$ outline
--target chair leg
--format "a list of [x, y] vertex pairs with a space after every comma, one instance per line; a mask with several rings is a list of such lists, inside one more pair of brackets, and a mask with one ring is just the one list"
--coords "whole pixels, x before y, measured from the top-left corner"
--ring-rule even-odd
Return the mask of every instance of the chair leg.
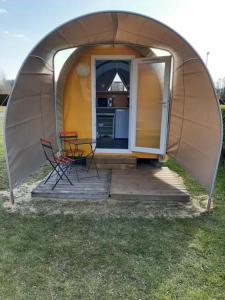
[[97, 174], [98, 178], [99, 176], [99, 172], [94, 156], [93, 158], [93, 162], [94, 160], [95, 167]]
[[62, 171], [62, 179], [63, 177], [64, 175], [68, 181], [72, 186], [73, 184], [69, 178], [66, 174], [67, 171], [70, 166], [70, 164], [69, 164], [66, 166], [65, 167], [64, 171], [63, 169], [60, 165], [59, 167]]
[[55, 169], [55, 170], [57, 174], [56, 181], [53, 187], [52, 188], [53, 191], [57, 185], [58, 184], [60, 180], [64, 180], [62, 178], [62, 174], [60, 174], [60, 169], [58, 164]]
[[48, 176], [44, 182], [44, 184], [46, 184], [52, 175], [55, 170], [53, 169]]
[[58, 180], [56, 182], [52, 188], [53, 191], [55, 187], [56, 187], [60, 180], [63, 180], [64, 175], [65, 177], [68, 181], [70, 184], [70, 185], [74, 185], [73, 184], [66, 174], [66, 172], [68, 169], [70, 165], [65, 166], [64, 170], [63, 167], [62, 167], [58, 164], [57, 166], [61, 172], [61, 174], [58, 170], [57, 172], [59, 176]]
[[99, 177], [99, 172], [95, 159], [95, 154], [96, 146], [94, 149], [91, 143], [90, 145], [90, 151], [91, 149], [90, 155], [91, 159], [90, 164], [88, 168], [88, 172], [89, 171], [93, 162], [94, 162], [96, 172], [98, 177]]
[[58, 173], [56, 169], [57, 167], [56, 165], [55, 167], [53, 163], [49, 161], [53, 169], [48, 176], [44, 182], [45, 185], [52, 176], [55, 171], [57, 175]]
[[98, 177], [99, 177], [99, 173], [97, 165], [93, 154], [90, 159], [90, 163], [88, 169], [87, 167], [87, 171], [88, 173], [90, 169], [93, 163], [94, 163], [96, 172]]
[[79, 179], [78, 172], [75, 164], [75, 171], [77, 180], [79, 183]]

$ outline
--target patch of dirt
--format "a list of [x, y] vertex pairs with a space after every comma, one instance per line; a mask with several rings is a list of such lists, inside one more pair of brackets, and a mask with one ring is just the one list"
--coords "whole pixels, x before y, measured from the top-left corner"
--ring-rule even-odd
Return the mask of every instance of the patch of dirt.
[[10, 201], [9, 194], [7, 191], [0, 191], [0, 196], [3, 200], [3, 205], [7, 212], [12, 213], [18, 213], [24, 215], [57, 215], [61, 214], [66, 215], [71, 215], [92, 214], [96, 216], [100, 215], [109, 216], [120, 217], [122, 216], [135, 218], [140, 217], [148, 218], [163, 217], [171, 219], [172, 218], [191, 218], [199, 216], [206, 211], [207, 200], [207, 196], [196, 197], [186, 204], [167, 205], [165, 206], [153, 204], [128, 201], [124, 202], [118, 201], [110, 198], [108, 201], [67, 200], [55, 199], [31, 198], [31, 192], [40, 181], [35, 181], [37, 182], [23, 184], [18, 188], [14, 190], [15, 203], [13, 206]]

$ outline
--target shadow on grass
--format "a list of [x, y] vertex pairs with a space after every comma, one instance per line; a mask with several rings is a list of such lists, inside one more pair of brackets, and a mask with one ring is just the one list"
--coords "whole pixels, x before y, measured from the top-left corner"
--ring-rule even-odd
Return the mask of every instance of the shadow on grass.
[[[213, 299], [209, 295], [218, 295], [223, 291], [216, 288], [222, 284], [225, 274], [221, 264], [225, 254], [220, 236], [222, 228], [218, 225], [217, 215], [209, 216], [203, 216], [197, 219], [177, 220], [133, 218], [119, 218], [87, 215], [79, 216], [50, 216], [22, 217], [18, 215], [9, 215], [1, 212], [1, 218], [3, 226], [0, 230], [1, 257], [0, 294], [5, 299], [12, 299], [16, 292], [17, 299], [44, 299], [47, 293], [53, 299]], [[212, 286], [215, 276], [217, 282]], [[199, 296], [200, 289], [204, 292]]]

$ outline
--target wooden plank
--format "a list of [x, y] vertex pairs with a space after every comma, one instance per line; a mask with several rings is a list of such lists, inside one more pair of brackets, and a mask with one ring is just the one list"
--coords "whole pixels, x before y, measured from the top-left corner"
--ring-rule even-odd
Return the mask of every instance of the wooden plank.
[[122, 171], [114, 170], [112, 172], [112, 178], [111, 182], [110, 193], [111, 197], [117, 200], [126, 201], [161, 201], [166, 202], [170, 201], [175, 202], [187, 202], [190, 198], [187, 192], [186, 188], [183, 183], [178, 176], [171, 171], [167, 168], [157, 169], [149, 168], [139, 169], [135, 170], [128, 171], [126, 170]]
[[117, 200], [123, 201], [127, 201], [150, 202], [164, 203], [163, 204], [170, 202], [176, 202], [174, 203], [180, 202], [185, 203], [189, 202], [190, 199], [188, 195], [145, 195], [136, 195], [118, 194], [111, 194], [111, 198]]
[[[120, 158], [116, 157], [95, 157], [95, 159], [96, 163], [101, 164], [135, 164], [136, 166], [137, 162], [137, 159], [132, 157], [124, 157]], [[87, 159], [87, 164], [90, 164], [91, 160], [92, 159]]]
[[[45, 185], [42, 181], [32, 192], [32, 197], [50, 198], [63, 199], [67, 199], [80, 200], [78, 199], [87, 200], [105, 200], [108, 198], [109, 194], [111, 175], [111, 171], [103, 170], [99, 172], [101, 177], [96, 176], [92, 177], [85, 177], [78, 182], [76, 178], [75, 174], [68, 174], [69, 177], [74, 185], [70, 185], [67, 180], [60, 181], [54, 190], [51, 189], [55, 183], [55, 177], [51, 178]], [[95, 174], [95, 171], [90, 171], [89, 175], [90, 174]]]
[[81, 194], [77, 194], [69, 193], [65, 194], [42, 192], [38, 193], [32, 193], [32, 197], [40, 198], [59, 199], [64, 199], [78, 200], [97, 200], [102, 201], [108, 199], [108, 193], [102, 194], [91, 195]]
[[109, 158], [132, 158], [136, 159], [136, 156], [132, 153], [125, 154], [109, 153], [95, 153], [95, 158], [106, 158], [104, 157]]
[[[166, 189], [177, 189], [186, 190], [186, 188], [181, 184], [170, 184], [162, 182], [153, 182], [146, 180], [141, 183], [137, 181], [126, 181], [126, 184], [132, 185], [136, 187], [138, 189], [144, 190], [145, 189], [149, 190], [150, 189], [161, 189], [159, 190]], [[124, 187], [124, 181], [122, 184], [121, 181], [115, 180], [112, 184], [117, 186], [117, 189], [121, 188], [122, 190]]]
[[[101, 164], [97, 163], [97, 168], [99, 169], [116, 170], [136, 169], [136, 165], [134, 164]], [[91, 168], [95, 168], [96, 167], [92, 165]]]

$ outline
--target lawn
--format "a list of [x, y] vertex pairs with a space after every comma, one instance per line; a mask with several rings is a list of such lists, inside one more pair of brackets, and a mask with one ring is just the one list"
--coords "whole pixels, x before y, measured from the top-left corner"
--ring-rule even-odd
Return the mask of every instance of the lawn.
[[[167, 300], [184, 299], [202, 300], [225, 299], [225, 207], [224, 200], [225, 168], [221, 165], [216, 183], [215, 203], [216, 207], [214, 213], [191, 219], [174, 219], [168, 220], [164, 218], [149, 219], [142, 217], [130, 217], [86, 213], [75, 215], [22, 215], [7, 213], [0, 205], [0, 299], [33, 299], [152, 299], [156, 300], [163, 299]], [[204, 191], [173, 162], [169, 161], [168, 166], [175, 170], [183, 177], [188, 188], [192, 195], [201, 195]], [[2, 146], [0, 142], [1, 186], [5, 187], [4, 161], [2, 155]]]
[[3, 137], [3, 129], [2, 131], [3, 125], [3, 119], [5, 108], [5, 107], [0, 106], [0, 190], [6, 189], [8, 184], [8, 182], [6, 174], [6, 168], [4, 156], [3, 141], [2, 143]]

